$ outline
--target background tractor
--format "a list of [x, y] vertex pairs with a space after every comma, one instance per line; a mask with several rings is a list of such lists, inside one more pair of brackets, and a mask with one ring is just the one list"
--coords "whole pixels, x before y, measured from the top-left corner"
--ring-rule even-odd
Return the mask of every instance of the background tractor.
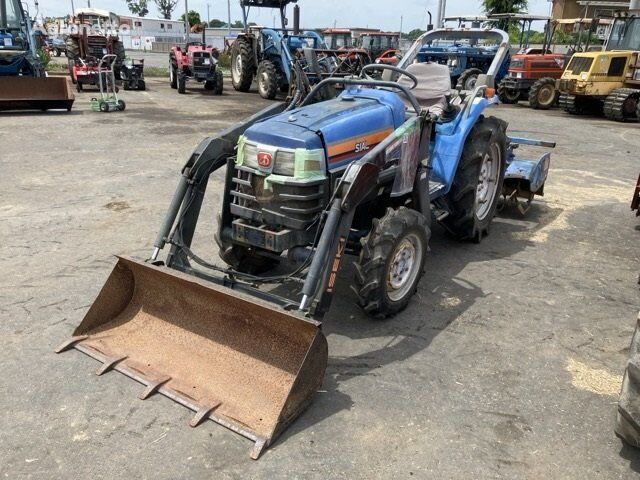
[[[597, 19], [582, 19], [558, 21], [552, 21], [547, 17], [538, 17], [526, 15], [508, 14], [510, 15], [496, 15], [491, 17], [522, 21], [521, 50], [511, 58], [508, 75], [501, 81], [497, 91], [502, 103], [516, 103], [522, 99], [527, 100], [531, 107], [537, 109], [548, 109], [557, 104], [559, 95], [556, 85], [556, 80], [560, 78], [568, 61], [575, 52], [589, 49], [589, 41], [597, 29], [599, 23]], [[557, 27], [568, 23], [574, 24], [578, 31], [578, 42], [568, 50], [567, 55], [552, 53], [553, 41]], [[537, 20], [547, 20], [542, 48], [529, 48], [529, 35], [531, 28], [531, 22]], [[584, 26], [589, 26], [586, 43], [582, 44], [582, 31]]]
[[[384, 318], [400, 313], [410, 302], [423, 275], [428, 256], [432, 217], [456, 238], [480, 242], [487, 234], [502, 194], [511, 199], [542, 194], [550, 162], [549, 153], [534, 161], [515, 158], [516, 145], [541, 143], [507, 136], [507, 122], [484, 115], [488, 107], [498, 103], [493, 78], [509, 49], [501, 46], [488, 73], [480, 77], [474, 90], [461, 96], [451, 91], [449, 71], [445, 65], [413, 63], [421, 47], [447, 31], [432, 31], [421, 37], [397, 67], [370, 65], [356, 78], [326, 78], [299, 105], [276, 103], [213, 137], [204, 139], [188, 160], [147, 262], [121, 257], [102, 290], [73, 336], [58, 351], [74, 348], [104, 363], [98, 373], [114, 369], [146, 385], [141, 399], [158, 392], [194, 411], [192, 427], [208, 418], [253, 441], [252, 458], [257, 458], [308, 405], [323, 381], [328, 355], [327, 340], [319, 327], [336, 291], [344, 289], [337, 274], [349, 257], [355, 262], [354, 286], [359, 306], [371, 317]], [[224, 265], [218, 265], [196, 252], [193, 242], [211, 175], [226, 168], [216, 239]], [[318, 94], [336, 83], [346, 88], [338, 97], [320, 102]], [[369, 71], [384, 69], [383, 81], [370, 78]], [[159, 261], [160, 251], [170, 245], [165, 261]], [[472, 41], [482, 33], [472, 31], [467, 33]], [[209, 249], [215, 238], [205, 237]]]
[[633, 0], [629, 11], [618, 13], [614, 19], [604, 51], [575, 53], [572, 57], [562, 75], [561, 79], [557, 81], [557, 87], [560, 92], [559, 106], [572, 115], [593, 112], [603, 112], [606, 118], [615, 121], [637, 121], [640, 116], [640, 0]]
[[[485, 18], [474, 17], [471, 28], [462, 27], [446, 29], [446, 33], [441, 34], [438, 39], [422, 47], [417, 58], [419, 62], [433, 62], [445, 65], [449, 68], [452, 85], [459, 89], [469, 91], [473, 90], [479, 75], [486, 74], [492, 66], [497, 55], [503, 45], [509, 45], [509, 37], [506, 32], [496, 29], [480, 29], [481, 20]], [[495, 81], [499, 83], [507, 73], [510, 59], [510, 52], [503, 57], [495, 76]], [[473, 39], [469, 39], [466, 32], [477, 32]], [[458, 20], [462, 23], [463, 19], [450, 17], [445, 20]]]
[[83, 13], [79, 13], [73, 20], [77, 28], [75, 32], [68, 35], [66, 39], [66, 56], [68, 60], [69, 71], [72, 81], [76, 85], [78, 92], [82, 91], [85, 85], [90, 85], [98, 88], [99, 82], [99, 75], [105, 75], [105, 72], [101, 72], [98, 66], [102, 58], [106, 55], [114, 55], [112, 66], [117, 80], [121, 80], [120, 73], [126, 55], [124, 46], [117, 35], [110, 28], [104, 29], [97, 29]]
[[[314, 31], [300, 32], [299, 27], [299, 7], [294, 8], [294, 30], [287, 29], [286, 9], [289, 3], [293, 3], [298, 0], [241, 0], [245, 31], [239, 35], [232, 45], [231, 54], [231, 64], [232, 82], [235, 89], [244, 92], [249, 91], [255, 77], [257, 77], [258, 91], [263, 98], [274, 99], [279, 91], [288, 91], [290, 86], [293, 82], [293, 63], [300, 60], [303, 48], [318, 50], [324, 46], [323, 39]], [[279, 9], [281, 21], [281, 29], [248, 26], [248, 18], [251, 7]], [[329, 72], [332, 67], [326, 66], [325, 71]]]
[[70, 90], [66, 78], [47, 77], [44, 68], [39, 59], [36, 49], [36, 41], [29, 15], [19, 0], [0, 0], [0, 110], [29, 109], [45, 110], [50, 109], [62, 109], [71, 110], [74, 100], [73, 94]]
[[171, 88], [177, 89], [180, 94], [186, 93], [186, 82], [191, 79], [204, 84], [205, 90], [213, 91], [214, 94], [221, 95], [223, 91], [223, 74], [218, 65], [219, 52], [216, 48], [206, 45], [205, 35], [206, 29], [202, 29], [202, 42], [190, 42], [188, 38], [185, 46], [173, 46], [169, 55], [170, 73], [170, 84]]
[[[255, 77], [257, 78], [258, 92], [263, 98], [274, 99], [278, 91], [287, 92], [292, 96], [301, 92], [300, 83], [308, 87], [319, 82], [324, 78], [331, 76], [343, 77], [358, 74], [362, 68], [370, 62], [367, 52], [360, 49], [328, 49], [323, 39], [314, 31], [300, 31], [300, 10], [298, 6], [294, 6], [294, 21], [293, 29], [287, 29], [286, 7], [298, 0], [241, 0], [245, 29], [234, 42], [231, 49], [231, 71], [234, 88], [240, 91], [248, 92]], [[249, 26], [248, 17], [251, 7], [280, 9], [282, 29]]]

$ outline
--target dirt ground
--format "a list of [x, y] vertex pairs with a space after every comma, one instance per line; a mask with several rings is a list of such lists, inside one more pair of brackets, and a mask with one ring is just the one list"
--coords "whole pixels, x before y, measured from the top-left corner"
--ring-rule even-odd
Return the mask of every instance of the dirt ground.
[[[269, 104], [254, 94], [239, 94], [228, 88], [221, 99], [194, 88], [184, 97], [170, 90], [166, 81], [150, 80], [148, 92], [124, 92], [128, 107], [124, 113], [97, 114], [89, 110], [90, 92], [79, 95], [73, 113], [0, 115], [0, 373], [0, 477], [17, 479], [334, 478], [357, 479], [385, 478], [638, 479], [640, 453], [623, 445], [613, 432], [616, 402], [631, 336], [640, 305], [638, 290], [640, 223], [628, 208], [639, 171], [640, 126], [527, 109], [524, 105], [495, 107], [493, 114], [510, 121], [510, 134], [557, 141], [545, 194], [525, 217], [511, 211], [502, 213], [481, 245], [455, 242], [436, 227], [424, 277], [409, 309], [384, 323], [367, 319], [356, 306], [348, 285], [353, 271], [347, 266], [340, 275], [341, 287], [322, 328], [328, 337], [330, 360], [323, 387], [311, 406], [257, 462], [249, 459], [250, 442], [209, 421], [194, 430], [187, 425], [193, 413], [161, 396], [139, 401], [140, 385], [116, 372], [96, 377], [97, 362], [75, 351], [55, 356], [53, 349], [72, 334], [115, 263], [113, 253], [148, 257], [158, 227], [177, 182], [180, 168], [201, 139]], [[213, 224], [222, 183], [217, 175], [205, 214]], [[215, 253], [214, 239], [200, 238], [200, 253], [212, 259]]]

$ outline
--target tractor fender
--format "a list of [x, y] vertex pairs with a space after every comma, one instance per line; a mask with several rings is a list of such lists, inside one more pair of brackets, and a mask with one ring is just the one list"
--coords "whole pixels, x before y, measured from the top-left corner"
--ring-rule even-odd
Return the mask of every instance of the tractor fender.
[[479, 97], [470, 101], [474, 102], [466, 115], [464, 111], [451, 123], [437, 124], [435, 141], [431, 146], [430, 154], [432, 159], [432, 174], [446, 185], [440, 193], [445, 196], [451, 188], [467, 138], [480, 117], [489, 106], [500, 103], [496, 95], [489, 99]]

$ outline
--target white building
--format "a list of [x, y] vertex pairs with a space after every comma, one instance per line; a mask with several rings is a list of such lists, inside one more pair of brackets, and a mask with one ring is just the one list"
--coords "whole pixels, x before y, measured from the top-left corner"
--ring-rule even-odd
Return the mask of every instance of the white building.
[[183, 42], [185, 35], [185, 26], [184, 22], [177, 20], [170, 20], [146, 17], [138, 17], [121, 15], [119, 17], [121, 28], [120, 35], [126, 49], [141, 50], [151, 50], [154, 43], [158, 42], [171, 44]]

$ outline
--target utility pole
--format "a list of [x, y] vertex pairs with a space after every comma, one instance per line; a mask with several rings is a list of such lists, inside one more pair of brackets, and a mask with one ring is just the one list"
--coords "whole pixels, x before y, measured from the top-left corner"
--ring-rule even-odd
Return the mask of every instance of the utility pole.
[[436, 20], [436, 28], [442, 28], [444, 25], [444, 19], [446, 16], [446, 0], [439, 0], [438, 2], [438, 6]]
[[210, 5], [211, 4], [207, 3], [207, 26], [211, 25], [210, 24]]
[[403, 40], [402, 39], [403, 31], [403, 17], [401, 14], [400, 23], [400, 34], [399, 41]]
[[72, 10], [71, 15], [72, 20], [75, 15], [75, 11], [74, 2], [75, 1], [71, 0], [71, 6]]
[[190, 34], [190, 27], [188, 17], [188, 0], [184, 0], [185, 8], [185, 16], [184, 20], [185, 26], [185, 33], [186, 43], [189, 43], [190, 39], [189, 32]]
[[231, 15], [230, 0], [227, 0], [228, 12], [228, 35], [231, 36]]

